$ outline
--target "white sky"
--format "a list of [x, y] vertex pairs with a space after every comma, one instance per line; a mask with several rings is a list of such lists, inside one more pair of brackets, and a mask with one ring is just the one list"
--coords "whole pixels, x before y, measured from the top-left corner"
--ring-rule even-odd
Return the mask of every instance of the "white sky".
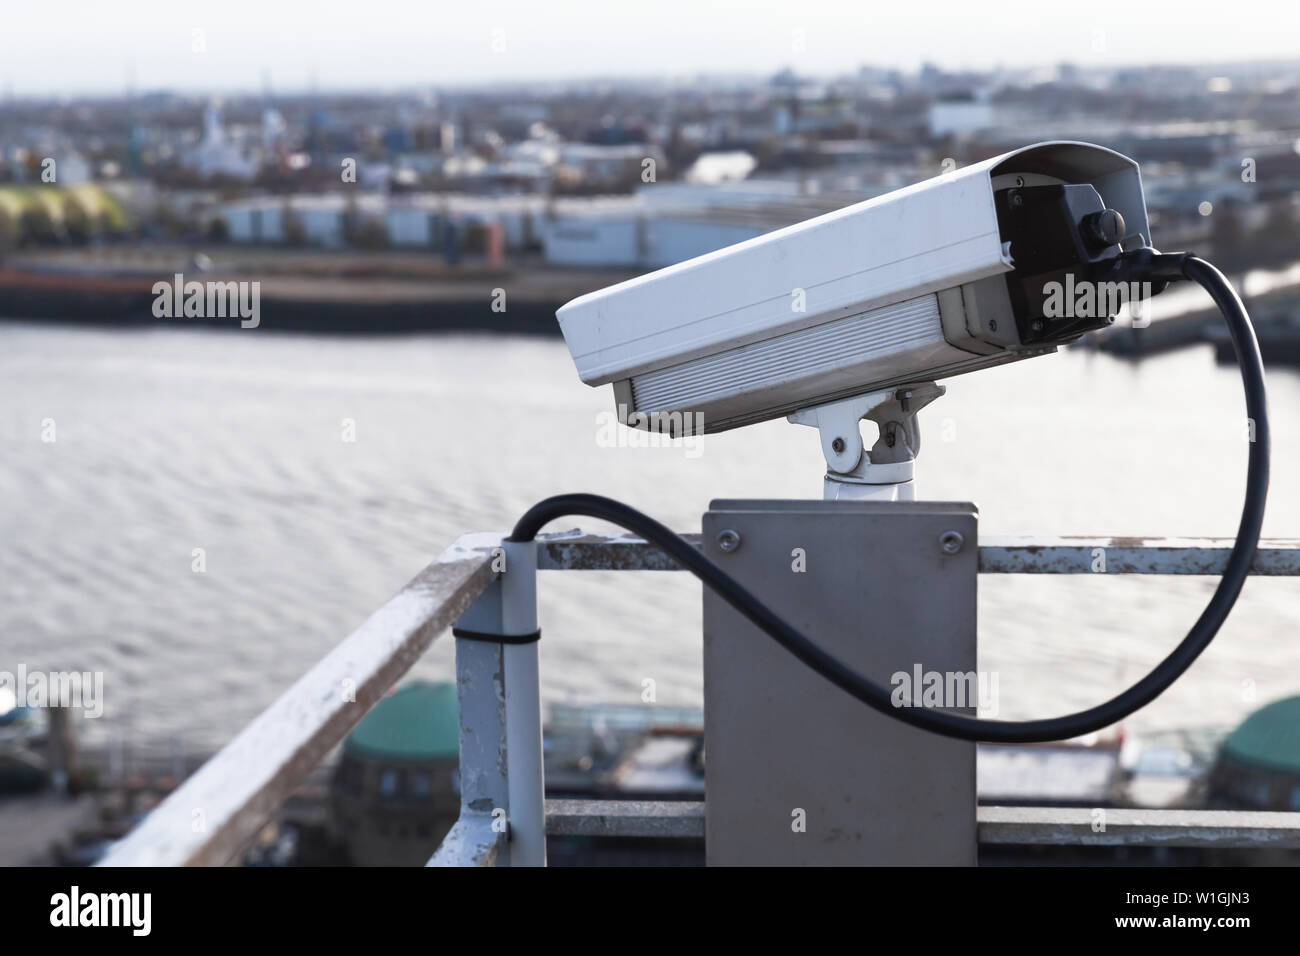
[[[123, 91], [130, 76], [136, 89], [260, 89], [264, 71], [278, 90], [303, 90], [314, 75], [323, 89], [613, 76], [682, 76], [697, 73], [771, 72], [787, 65], [810, 75], [852, 70], [863, 64], [914, 68], [928, 59], [946, 68], [1043, 65], [1068, 60], [1081, 65], [1300, 59], [1300, 5], [1291, 0], [1244, 3], [1196, 0], [1063, 5], [1059, 0], [802, 0], [735, 2], [716, 0], [336, 0], [210, 0], [201, 3], [182, 0], [0, 0], [0, 82], [18, 94]], [[194, 30], [202, 30], [207, 52], [194, 53]], [[493, 52], [493, 39], [504, 39], [504, 52]]]

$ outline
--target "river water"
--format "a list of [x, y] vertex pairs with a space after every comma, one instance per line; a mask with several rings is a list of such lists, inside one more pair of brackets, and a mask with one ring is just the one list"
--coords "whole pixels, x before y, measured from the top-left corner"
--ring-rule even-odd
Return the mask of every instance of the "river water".
[[[776, 422], [704, 438], [698, 447], [616, 447], [603, 421], [613, 396], [579, 383], [562, 341], [482, 335], [353, 340], [183, 328], [98, 330], [12, 322], [0, 329], [0, 669], [103, 671], [104, 717], [83, 722], [91, 739], [115, 735], [140, 748], [177, 739], [189, 752], [219, 746], [464, 530], [507, 529], [526, 506], [547, 494], [583, 490], [626, 499], [682, 531], [695, 530], [712, 497], [819, 497], [822, 466], [815, 431]], [[1230, 535], [1235, 531], [1244, 474], [1243, 405], [1235, 370], [1216, 366], [1208, 346], [1132, 363], [1080, 349], [947, 381], [948, 395], [922, 414], [925, 442], [918, 466], [921, 498], [976, 501], [983, 534]], [[992, 575], [980, 578], [980, 665], [999, 674], [1000, 717], [1048, 716], [1092, 704], [1137, 678], [1172, 647], [1194, 620], [1215, 582], [1202, 578]], [[545, 574], [541, 583], [544, 701], [638, 702], [644, 678], [653, 678], [662, 705], [701, 703], [700, 587], [685, 574]], [[1255, 578], [1217, 642], [1172, 691], [1129, 721], [1138, 730], [1234, 722], [1262, 702], [1300, 691], [1300, 582]], [[1266, 535], [1300, 533], [1300, 376], [1280, 369], [1271, 373], [1275, 460]], [[415, 672], [429, 678], [452, 674], [452, 641], [438, 641]]]

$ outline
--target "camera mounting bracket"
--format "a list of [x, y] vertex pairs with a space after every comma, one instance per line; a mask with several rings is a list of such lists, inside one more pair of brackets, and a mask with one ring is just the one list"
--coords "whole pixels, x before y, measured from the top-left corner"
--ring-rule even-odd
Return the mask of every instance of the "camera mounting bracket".
[[[913, 500], [913, 464], [920, 448], [920, 434], [916, 413], [946, 392], [945, 388], [933, 382], [921, 382], [881, 390], [799, 410], [786, 417], [789, 422], [817, 428], [827, 466], [824, 488], [825, 500], [882, 498], [890, 500]], [[864, 418], [878, 425], [879, 436], [869, 452], [866, 448], [859, 427]]]

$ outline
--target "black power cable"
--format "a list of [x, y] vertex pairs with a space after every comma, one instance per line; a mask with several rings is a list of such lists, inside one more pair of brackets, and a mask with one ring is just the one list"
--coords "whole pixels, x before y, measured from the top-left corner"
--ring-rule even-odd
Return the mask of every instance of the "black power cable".
[[1269, 435], [1263, 365], [1254, 331], [1244, 306], [1226, 278], [1212, 264], [1188, 254], [1157, 255], [1146, 249], [1124, 255], [1111, 275], [1163, 281], [1181, 276], [1201, 284], [1213, 298], [1228, 326], [1244, 386], [1247, 413], [1255, 431], [1249, 447], [1245, 500], [1236, 539], [1219, 583], [1203, 612], [1180, 644], [1144, 678], [1115, 697], [1093, 708], [1057, 718], [1022, 721], [982, 720], [940, 709], [894, 707], [888, 690], [859, 675], [780, 618], [738, 582], [671, 529], [623, 503], [596, 495], [572, 494], [551, 497], [533, 506], [519, 520], [508, 540], [530, 542], [546, 522], [564, 516], [581, 515], [607, 520], [654, 542], [721, 596], [724, 600], [817, 673], [877, 711], [921, 729], [957, 739], [1006, 743], [1029, 743], [1068, 739], [1100, 730], [1132, 714], [1164, 692], [1210, 644], [1232, 608], [1249, 573], [1254, 558], [1264, 514], [1269, 472]]

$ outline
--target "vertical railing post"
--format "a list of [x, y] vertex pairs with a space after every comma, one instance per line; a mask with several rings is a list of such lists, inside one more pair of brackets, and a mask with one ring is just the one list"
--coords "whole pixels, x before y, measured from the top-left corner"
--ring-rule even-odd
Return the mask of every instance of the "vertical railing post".
[[[459, 781], [461, 804], [459, 819], [430, 860], [430, 866], [509, 866], [510, 858], [507, 836], [508, 812], [503, 644], [457, 639], [455, 651], [459, 721]], [[460, 620], [459, 624], [482, 613], [494, 617], [493, 611], [499, 610], [500, 583], [494, 583]]]
[[506, 541], [502, 544], [505, 552], [505, 569], [502, 581], [502, 631], [507, 636], [533, 636], [524, 642], [506, 642], [504, 648], [507, 754], [511, 858], [512, 866], [544, 866], [546, 861], [543, 750], [539, 676], [539, 646], [536, 596], [537, 548], [535, 541], [521, 542]]
[[[461, 816], [459, 822], [430, 863], [437, 865], [461, 865], [491, 858], [496, 865], [545, 866], [544, 779], [538, 657], [538, 630], [536, 600], [537, 551], [535, 542], [504, 542], [492, 559], [499, 576], [462, 615], [455, 625], [460, 731]], [[484, 835], [489, 823], [491, 836]]]

